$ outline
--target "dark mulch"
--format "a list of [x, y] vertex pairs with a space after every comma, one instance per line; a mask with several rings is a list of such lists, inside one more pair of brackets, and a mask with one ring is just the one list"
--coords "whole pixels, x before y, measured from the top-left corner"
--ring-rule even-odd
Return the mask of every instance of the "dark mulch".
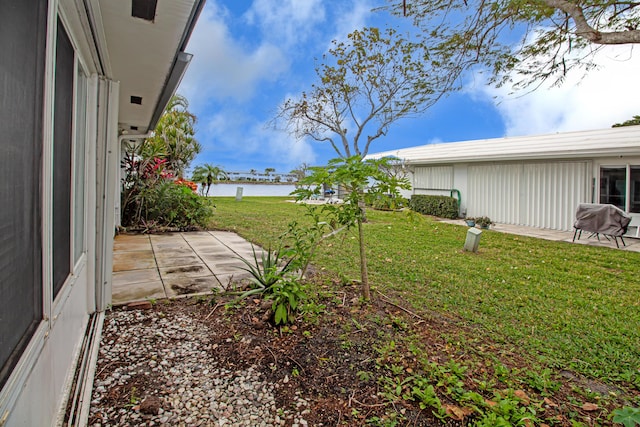
[[[554, 369], [553, 379], [558, 383], [558, 390], [534, 390], [517, 376], [524, 376], [537, 363], [534, 358], [519, 353], [518, 346], [495, 342], [474, 325], [424, 310], [414, 314], [392, 298], [375, 292], [370, 304], [361, 304], [358, 287], [354, 284], [346, 285], [324, 279], [316, 288], [321, 289], [309, 311], [287, 327], [273, 327], [268, 317], [268, 305], [258, 299], [249, 299], [231, 308], [225, 306], [231, 297], [221, 296], [178, 299], [168, 303], [157, 302], [150, 310], [160, 310], [167, 316], [180, 312], [193, 316], [209, 326], [215, 343], [215, 358], [221, 366], [229, 370], [257, 366], [267, 380], [289, 386], [277, 388], [277, 407], [288, 408], [295, 402], [295, 392], [310, 403], [311, 413], [304, 416], [311, 426], [404, 425], [408, 426], [473, 425], [480, 417], [469, 405], [454, 401], [446, 384], [433, 384], [448, 415], [442, 419], [435, 416], [429, 407], [421, 409], [402, 381], [414, 375], [428, 376], [428, 366], [446, 366], [451, 363], [467, 367], [458, 386], [481, 394], [491, 406], [497, 396], [515, 390], [514, 384], [520, 384], [518, 405], [535, 407], [539, 425], [571, 426], [573, 420], [589, 425], [609, 425], [608, 414], [624, 400], [624, 393], [616, 397], [584, 393], [584, 384], [609, 392], [616, 388], [562, 369]], [[120, 396], [114, 395], [113, 404], [124, 408], [129, 394], [124, 390]], [[494, 370], [498, 361], [512, 372], [507, 380]], [[390, 398], [388, 383], [394, 380], [398, 386], [395, 400]], [[134, 385], [144, 391], [145, 384], [139, 382]], [[625, 391], [637, 397], [638, 391]]]

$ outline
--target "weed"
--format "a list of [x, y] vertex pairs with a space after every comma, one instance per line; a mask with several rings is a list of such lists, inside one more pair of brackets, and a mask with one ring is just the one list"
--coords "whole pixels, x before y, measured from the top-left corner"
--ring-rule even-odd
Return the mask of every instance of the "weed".
[[363, 371], [358, 371], [356, 374], [356, 375], [360, 381], [367, 382], [372, 379], [372, 374], [371, 372]]
[[140, 399], [137, 395], [137, 389], [136, 387], [132, 387], [130, 393], [129, 403], [124, 406], [127, 408], [131, 408], [137, 405], [138, 404]]
[[625, 407], [623, 408], [615, 409], [612, 413], [613, 418], [612, 418], [614, 422], [622, 424], [626, 427], [633, 427], [640, 424], [640, 408]]
[[544, 396], [550, 396], [554, 392], [560, 389], [561, 384], [559, 382], [552, 379], [552, 371], [548, 368], [536, 372], [534, 371], [528, 371], [524, 381], [529, 386], [538, 391]]

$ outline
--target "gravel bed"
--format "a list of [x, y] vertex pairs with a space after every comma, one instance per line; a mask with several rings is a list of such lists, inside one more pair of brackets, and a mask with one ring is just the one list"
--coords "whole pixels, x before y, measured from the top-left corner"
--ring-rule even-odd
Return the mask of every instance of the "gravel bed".
[[[90, 425], [95, 427], [136, 425], [143, 426], [250, 426], [254, 427], [289, 426], [300, 427], [308, 425], [303, 416], [309, 412], [307, 402], [298, 395], [288, 408], [277, 408], [275, 395], [280, 387], [286, 387], [287, 377], [280, 383], [273, 384], [266, 381], [255, 366], [234, 370], [218, 366], [215, 355], [218, 345], [209, 338], [211, 334], [207, 325], [184, 313], [172, 313], [168, 315], [156, 310], [118, 310], [109, 313], [105, 321], [90, 411]], [[128, 405], [114, 405], [116, 395], [122, 396], [126, 392]]]

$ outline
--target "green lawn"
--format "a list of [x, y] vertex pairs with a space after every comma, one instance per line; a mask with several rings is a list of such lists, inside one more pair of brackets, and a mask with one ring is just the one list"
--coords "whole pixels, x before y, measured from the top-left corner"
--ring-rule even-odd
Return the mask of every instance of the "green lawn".
[[[369, 211], [365, 231], [372, 288], [392, 297], [399, 303], [419, 313], [437, 313], [461, 320], [466, 325], [475, 327], [505, 347], [531, 355], [543, 366], [559, 369], [569, 369], [610, 383], [614, 382], [640, 390], [640, 253], [557, 242], [487, 231], [482, 234], [479, 253], [475, 254], [462, 251], [467, 228], [438, 222], [427, 217], [412, 218], [403, 213]], [[305, 209], [282, 198], [245, 198], [240, 203], [231, 198], [215, 198], [217, 209], [211, 228], [232, 230], [262, 246], [276, 245], [276, 240], [286, 229], [292, 219], [302, 220]], [[335, 277], [359, 278], [356, 232], [347, 232], [325, 242], [312, 263]]]

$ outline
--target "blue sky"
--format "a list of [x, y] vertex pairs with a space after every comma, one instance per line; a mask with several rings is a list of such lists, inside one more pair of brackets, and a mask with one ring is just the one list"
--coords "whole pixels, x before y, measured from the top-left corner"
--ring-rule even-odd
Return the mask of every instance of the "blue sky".
[[[344, 39], [348, 33], [363, 26], [392, 27], [407, 31], [414, 31], [407, 21], [371, 9], [381, 4], [381, 0], [241, 0], [226, 1], [208, 0], [193, 33], [187, 51], [195, 55], [178, 91], [189, 99], [191, 111], [198, 117], [196, 137], [204, 148], [192, 165], [207, 163], [221, 166], [228, 171], [263, 170], [270, 167], [284, 174], [302, 163], [320, 165], [336, 155], [328, 144], [296, 139], [268, 125], [283, 100], [310, 89], [316, 78], [314, 68], [333, 39]], [[371, 153], [437, 142], [446, 142], [605, 128], [640, 114], [640, 56], [627, 47], [612, 47], [599, 54], [600, 69], [586, 75], [570, 75], [565, 84], [557, 88], [543, 87], [531, 93], [510, 95], [510, 88], [495, 89], [484, 84], [480, 75], [469, 74], [463, 91], [442, 100], [420, 117], [405, 119], [394, 124], [388, 134], [372, 144]]]

